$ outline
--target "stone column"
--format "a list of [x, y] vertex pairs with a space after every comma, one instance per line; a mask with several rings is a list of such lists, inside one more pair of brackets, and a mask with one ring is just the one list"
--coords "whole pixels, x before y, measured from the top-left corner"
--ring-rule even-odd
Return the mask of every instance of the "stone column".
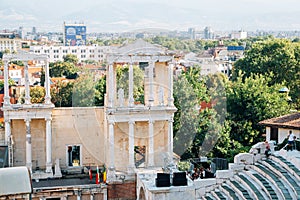
[[27, 167], [30, 171], [32, 174], [32, 154], [31, 137], [31, 129], [30, 125], [31, 119], [25, 119], [24, 122], [25, 120], [26, 130], [26, 165]]
[[109, 64], [108, 74], [108, 78], [109, 88], [108, 86], [109, 91], [108, 98], [109, 96], [108, 103], [110, 104], [107, 106], [111, 108], [114, 107], [114, 91], [115, 93], [114, 88], [115, 90], [114, 83], [114, 73], [113, 64]]
[[150, 167], [154, 166], [154, 122], [153, 120], [149, 120], [149, 144], [148, 159], [148, 167]]
[[9, 119], [5, 119], [5, 144], [9, 144], [11, 140], [11, 120]]
[[25, 103], [23, 104], [31, 104], [30, 91], [29, 73], [28, 72], [28, 63], [26, 62], [23, 64], [25, 65], [24, 69], [25, 83]]
[[169, 87], [168, 102], [168, 106], [174, 106], [173, 90], [173, 64], [171, 63], [170, 62], [168, 67], [169, 83]]
[[129, 92], [128, 90], [129, 94], [128, 92], [129, 96], [129, 107], [133, 107], [134, 105], [133, 90], [134, 85], [133, 76], [133, 67], [132, 63], [130, 63], [129, 68]]
[[149, 98], [148, 102], [149, 106], [153, 106], [154, 102], [154, 98], [153, 89], [154, 85], [153, 87], [153, 77], [154, 79], [153, 74], [154, 76], [153, 72], [155, 64], [156, 63], [152, 61], [150, 62], [149, 63]]
[[4, 106], [8, 106], [10, 105], [10, 101], [9, 86], [8, 80], [9, 78], [9, 66], [7, 60], [4, 64]]
[[50, 78], [49, 67], [49, 63], [46, 59], [45, 64], [45, 84], [44, 82], [46, 94], [45, 97], [45, 104], [52, 104], [51, 100], [50, 87]]
[[51, 119], [52, 121], [51, 117], [45, 119], [46, 121], [46, 173], [53, 173], [52, 168], [52, 136], [51, 123]]
[[113, 121], [109, 121], [109, 165], [107, 174], [107, 178], [108, 182], [111, 181], [113, 181], [115, 178], [115, 171], [114, 154], [114, 123]]
[[168, 152], [172, 159], [173, 157], [173, 118], [172, 116], [169, 120], [168, 118]]
[[129, 168], [132, 169], [135, 167], [134, 158], [134, 128], [135, 122], [131, 120], [128, 122], [129, 126], [129, 134], [128, 138], [129, 138], [128, 150], [129, 152], [128, 151], [129, 157]]

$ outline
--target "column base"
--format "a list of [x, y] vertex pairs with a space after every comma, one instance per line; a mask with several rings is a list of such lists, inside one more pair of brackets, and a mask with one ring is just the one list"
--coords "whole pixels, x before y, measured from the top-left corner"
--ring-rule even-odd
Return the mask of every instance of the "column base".
[[32, 175], [32, 163], [26, 163], [26, 166]]
[[110, 183], [115, 181], [116, 180], [116, 176], [115, 169], [114, 167], [109, 167], [107, 170], [107, 183]]
[[135, 174], [135, 167], [133, 166], [128, 166], [127, 169], [127, 173], [130, 175]]
[[52, 163], [47, 163], [46, 166], [46, 173], [50, 173], [53, 174], [52, 165]]

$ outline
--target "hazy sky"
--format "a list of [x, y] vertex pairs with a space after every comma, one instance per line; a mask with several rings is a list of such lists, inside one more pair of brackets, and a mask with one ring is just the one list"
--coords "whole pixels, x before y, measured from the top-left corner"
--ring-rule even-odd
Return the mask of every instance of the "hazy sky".
[[[121, 28], [127, 24], [127, 28], [137, 28], [143, 24], [142, 28], [146, 28], [147, 24], [152, 27], [156, 26], [161, 28], [165, 25], [168, 29], [172, 27], [176, 28], [179, 27], [185, 28], [191, 26], [200, 27], [209, 25], [216, 26], [216, 28], [255, 28], [257, 25], [257, 29], [270, 28], [274, 27], [276, 29], [282, 28], [296, 30], [300, 30], [300, 1], [298, 0], [197, 0], [109, 0], [105, 1], [101, 0], [0, 0], [0, 29], [7, 28], [22, 26], [30, 26], [34, 25], [38, 27], [50, 27], [61, 26], [64, 20], [80, 20], [92, 25], [100, 24], [99, 29], [114, 29]], [[117, 24], [121, 26], [112, 27], [111, 24]]]

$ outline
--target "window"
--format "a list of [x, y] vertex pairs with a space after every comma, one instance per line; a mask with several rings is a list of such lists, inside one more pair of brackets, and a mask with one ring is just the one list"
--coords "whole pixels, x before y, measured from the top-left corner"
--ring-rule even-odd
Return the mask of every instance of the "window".
[[67, 166], [80, 166], [81, 164], [81, 145], [68, 145], [67, 148]]

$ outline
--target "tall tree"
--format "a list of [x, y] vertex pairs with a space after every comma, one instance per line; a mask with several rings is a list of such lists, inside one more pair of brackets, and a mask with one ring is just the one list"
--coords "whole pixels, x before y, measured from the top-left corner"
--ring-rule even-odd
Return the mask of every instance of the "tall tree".
[[95, 86], [95, 106], [104, 106], [104, 98], [106, 91], [106, 76], [104, 76], [100, 78], [97, 82]]
[[259, 121], [285, 114], [289, 111], [289, 106], [287, 101], [285, 101], [285, 96], [277, 91], [284, 86], [280, 84], [270, 85], [273, 78], [269, 76], [259, 75], [251, 75], [247, 77], [240, 72], [236, 80], [228, 85], [226, 95], [227, 93], [227, 111], [231, 129], [231, 139], [238, 141], [245, 146], [250, 146], [255, 143], [262, 140], [263, 129], [258, 124]]
[[74, 63], [72, 64], [76, 65], [77, 64], [79, 60], [78, 59], [76, 55], [70, 54], [68, 54], [64, 56], [63, 57], [64, 62]]
[[245, 57], [239, 60], [234, 64], [234, 68], [233, 79], [236, 79], [240, 70], [242, 70], [245, 76], [248, 77], [252, 74], [261, 74], [269, 76], [271, 72], [273, 75], [273, 79], [268, 83], [272, 85], [278, 83], [285, 83], [290, 90], [290, 92], [292, 99], [297, 100], [300, 98], [300, 91], [299, 87], [300, 81], [300, 42], [292, 42], [286, 39], [273, 39], [261, 41], [254, 43], [250, 49], [245, 52]]
[[75, 79], [76, 79], [78, 75], [77, 76], [78, 69], [73, 63], [69, 62], [65, 62], [57, 61], [58, 62], [50, 63], [49, 68], [51, 78], [52, 77], [61, 77], [65, 76], [66, 78]]
[[30, 87], [30, 91], [31, 103], [42, 103], [44, 102], [45, 92], [45, 88], [40, 86], [36, 86], [31, 88]]

